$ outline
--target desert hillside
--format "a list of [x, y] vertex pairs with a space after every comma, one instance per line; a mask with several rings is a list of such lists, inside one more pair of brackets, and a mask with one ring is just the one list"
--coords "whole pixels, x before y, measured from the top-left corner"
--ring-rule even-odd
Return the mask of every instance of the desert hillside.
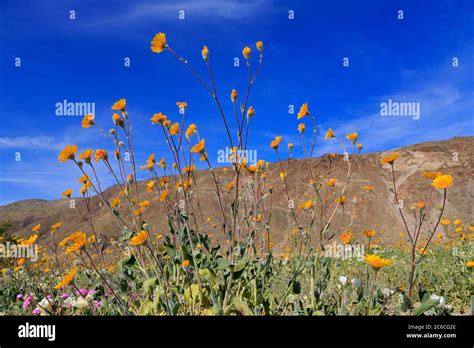
[[[431, 221], [438, 211], [434, 208], [441, 203], [441, 193], [430, 188], [430, 181], [422, 176], [423, 171], [438, 171], [452, 175], [454, 182], [448, 193], [445, 217], [451, 220], [459, 218], [467, 225], [473, 222], [473, 198], [472, 165], [474, 142], [474, 137], [458, 137], [445, 141], [428, 142], [397, 149], [400, 156], [395, 165], [399, 196], [408, 205], [423, 199], [432, 210]], [[346, 191], [347, 201], [338, 213], [339, 217], [331, 228], [336, 234], [346, 229], [352, 219], [351, 229], [356, 240], [363, 238], [360, 232], [370, 228], [380, 232], [379, 237], [381, 242], [393, 243], [399, 240], [403, 228], [397, 207], [391, 201], [391, 171], [380, 164], [380, 158], [388, 152], [356, 155], [351, 183]], [[75, 210], [70, 208], [68, 198], [51, 201], [31, 199], [0, 206], [0, 221], [7, 221], [11, 223], [10, 233], [20, 236], [29, 236], [32, 226], [39, 223], [46, 227], [61, 220], [63, 226], [62, 235], [79, 230], [90, 232], [88, 225]], [[219, 210], [216, 200], [215, 187], [209, 172], [205, 170], [196, 172], [196, 182], [199, 189], [202, 216], [198, 213], [199, 207], [195, 207], [196, 221], [204, 223], [205, 228], [217, 239], [222, 239]], [[273, 186], [273, 210], [270, 225], [272, 240], [276, 245], [282, 242], [288, 229], [289, 211], [286, 198], [279, 175], [280, 171], [278, 163], [272, 163], [268, 171], [266, 187]], [[302, 200], [315, 199], [311, 186], [307, 160], [285, 160], [283, 164], [287, 173], [290, 196], [297, 206]], [[143, 218], [153, 226], [152, 233], [166, 233], [167, 229], [162, 205], [157, 198], [157, 194], [145, 192], [145, 182], [141, 182], [141, 200], [147, 199], [151, 203], [149, 208]], [[114, 229], [111, 216], [106, 208], [100, 206], [98, 198], [94, 197], [92, 201], [94, 223], [98, 232], [108, 237], [117, 238], [119, 233]], [[331, 177], [337, 178], [336, 189], [342, 187], [347, 167], [342, 155], [338, 155], [334, 161]], [[310, 160], [310, 165], [326, 179], [329, 163], [326, 156]], [[224, 184], [230, 180], [232, 174], [220, 168], [214, 171]], [[111, 187], [105, 191], [105, 195], [109, 200], [118, 196], [118, 187]], [[77, 208], [85, 213], [85, 206], [81, 199], [77, 199]], [[244, 181], [249, 180], [250, 174], [246, 173]], [[300, 212], [301, 219], [310, 219]], [[373, 190], [366, 190], [368, 185], [373, 186]]]

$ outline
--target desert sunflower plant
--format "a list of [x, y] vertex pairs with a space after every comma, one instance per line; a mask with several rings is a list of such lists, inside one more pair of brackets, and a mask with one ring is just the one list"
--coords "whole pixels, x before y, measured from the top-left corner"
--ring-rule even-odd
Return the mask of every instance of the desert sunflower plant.
[[[377, 232], [367, 228], [357, 231], [357, 203], [347, 194], [363, 148], [357, 131], [340, 137], [329, 127], [323, 141], [337, 142], [343, 154], [325, 154], [317, 167], [313, 161], [317, 144], [317, 120], [307, 101], [302, 104], [297, 115], [297, 127], [310, 180], [305, 200], [296, 201], [294, 185], [287, 168], [292, 159], [293, 143], [286, 144], [291, 160], [283, 160], [284, 138], [278, 135], [268, 144], [278, 159], [273, 165], [262, 159], [252, 165], [242, 154], [248, 150], [251, 120], [259, 114], [251, 104], [251, 95], [263, 65], [264, 43], [257, 41], [254, 49], [245, 46], [241, 52], [246, 65], [246, 90], [241, 93], [234, 89], [223, 93], [217, 87], [212, 67], [212, 50], [204, 45], [201, 54], [207, 77], [201, 76], [196, 69], [169, 44], [165, 33], [158, 33], [152, 39], [150, 48], [153, 54], [172, 54], [214, 101], [231, 154], [228, 167], [216, 168], [212, 165], [205, 139], [201, 137], [198, 125], [187, 122], [188, 103], [183, 101], [176, 102], [178, 118], [169, 117], [158, 111], [149, 118], [150, 125], [165, 139], [163, 146], [173, 159], [170, 164], [152, 152], [144, 163], [138, 163], [135, 155], [132, 122], [140, 122], [127, 112], [127, 100], [120, 99], [113, 103], [109, 130], [102, 129], [94, 114], [86, 114], [82, 120], [82, 128], [97, 128], [111, 143], [107, 149], [80, 149], [75, 145], [66, 146], [57, 157], [59, 161], [77, 168], [81, 209], [75, 209], [88, 228], [82, 231], [67, 231], [67, 236], [60, 240], [58, 236], [63, 224], [59, 221], [49, 228], [37, 224], [28, 239], [17, 242], [30, 246], [38, 240], [44, 241], [46, 248], [39, 264], [24, 260], [15, 264], [5, 264], [2, 269], [1, 310], [19, 314], [31, 312], [40, 315], [112, 315], [361, 315], [451, 313], [455, 308], [465, 308], [473, 283], [466, 280], [472, 275], [471, 239], [465, 238], [459, 243], [460, 253], [447, 257], [446, 263], [453, 265], [463, 262], [462, 271], [453, 275], [453, 281], [460, 289], [458, 298], [448, 305], [436, 286], [439, 275], [434, 273], [428, 252], [439, 253], [442, 245], [433, 245], [433, 238], [440, 227], [450, 225], [443, 217], [446, 201], [454, 179], [449, 174], [425, 172], [424, 176], [431, 181], [433, 193], [441, 192], [441, 206], [431, 207], [423, 200], [404, 208], [398, 191], [394, 167], [400, 156], [394, 152], [382, 158], [380, 163], [391, 170], [394, 201], [404, 225], [409, 242], [408, 248], [375, 248], [372, 241]], [[287, 207], [285, 240], [279, 251], [274, 248], [272, 229], [272, 212], [276, 209], [275, 190], [281, 190]], [[335, 242], [354, 251], [356, 232], [368, 240], [361, 262], [328, 256], [328, 244]], [[210, 175], [215, 196], [215, 206], [221, 219], [215, 223], [203, 214], [200, 185], [202, 175]], [[114, 219], [108, 228], [115, 237], [109, 241], [92, 216], [98, 207]], [[113, 196], [104, 191], [99, 174], [104, 168], [118, 187], [118, 194]], [[167, 230], [157, 232], [148, 219], [159, 210], [166, 221]], [[335, 166], [342, 164], [346, 170], [343, 179], [335, 178]], [[278, 176], [280, 187], [275, 188], [267, 182], [270, 175]], [[73, 189], [68, 188], [60, 195], [72, 201]], [[431, 208], [438, 211], [433, 225], [428, 221]], [[142, 184], [138, 179], [138, 171], [144, 171], [149, 178]], [[214, 230], [219, 230], [219, 239], [212, 238]], [[369, 194], [374, 188], [368, 184], [364, 189]], [[143, 198], [145, 193], [153, 195], [153, 200]], [[207, 167], [207, 171], [197, 171], [198, 166]], [[430, 275], [420, 283], [421, 274]], [[341, 217], [348, 213], [351, 218], [347, 221]]]

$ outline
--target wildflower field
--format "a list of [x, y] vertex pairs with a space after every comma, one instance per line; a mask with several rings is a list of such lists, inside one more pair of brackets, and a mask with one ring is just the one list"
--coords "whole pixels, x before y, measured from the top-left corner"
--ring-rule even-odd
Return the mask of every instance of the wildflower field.
[[[60, 219], [50, 226], [32, 221], [31, 233], [21, 238], [10, 233], [7, 222], [0, 226], [1, 242], [30, 247], [39, 246], [39, 258], [34, 261], [29, 258], [0, 258], [0, 313], [14, 315], [298, 315], [313, 316], [338, 315], [470, 315], [474, 282], [473, 223], [446, 214], [446, 205], [458, 180], [447, 167], [444, 172], [425, 170], [420, 174], [419, 200], [408, 202], [397, 186], [397, 169], [406, 159], [398, 151], [391, 151], [378, 158], [378, 163], [388, 178], [393, 199], [384, 203], [395, 209], [404, 230], [383, 231], [397, 236], [398, 242], [385, 245], [377, 240], [382, 232], [358, 223], [358, 214], [365, 203], [356, 204], [351, 188], [355, 186], [354, 173], [361, 170], [360, 160], [365, 148], [355, 128], [350, 134], [337, 134], [330, 128], [321, 136], [316, 132], [317, 118], [308, 102], [302, 104], [295, 118], [287, 121], [302, 140], [304, 158], [296, 159], [292, 156], [294, 145], [278, 135], [268, 145], [278, 160], [273, 164], [262, 159], [252, 164], [245, 157], [252, 131], [252, 119], [260, 115], [252, 106], [252, 91], [258, 88], [258, 77], [263, 73], [265, 45], [261, 40], [241, 51], [246, 67], [246, 90], [223, 90], [217, 86], [212, 67], [219, 60], [206, 45], [201, 49], [202, 61], [191, 63], [176, 52], [164, 33], [159, 33], [151, 40], [151, 53], [159, 65], [162, 55], [172, 55], [214, 101], [222, 130], [221, 147], [230, 147], [229, 166], [214, 168], [198, 125], [187, 117], [188, 104], [184, 101], [176, 102], [176, 114], [168, 116], [159, 111], [145, 119], [128, 113], [126, 98], [112, 101], [110, 116], [105, 117], [88, 114], [76, 125], [110, 139], [110, 147], [98, 149], [80, 148], [72, 143], [59, 152], [58, 161], [77, 170], [77, 182], [58, 190], [87, 228], [80, 230], [67, 230], [68, 222]], [[145, 163], [136, 162], [134, 142], [141, 134], [132, 131], [132, 124], [147, 122], [164, 140], [159, 149], [152, 149]], [[341, 152], [325, 154], [317, 163], [313, 161], [318, 142], [336, 142]], [[296, 182], [288, 169], [293, 161], [301, 161], [310, 179], [309, 183]], [[104, 167], [115, 181], [117, 195], [106, 194], [97, 170]], [[283, 237], [276, 246], [273, 217], [277, 208], [284, 219], [277, 222]], [[199, 185], [201, 176], [206, 176], [213, 187], [206, 195]], [[365, 183], [360, 192], [369, 201], [373, 190], [371, 183]], [[95, 213], [98, 209], [113, 222], [105, 228]], [[212, 205], [215, 218], [203, 213], [203, 204]], [[146, 172], [150, 179], [143, 183], [136, 179], [139, 171]], [[305, 190], [304, 200], [296, 200], [295, 187]], [[162, 223], [158, 228], [149, 222], [158, 214]], [[174, 159], [170, 164], [161, 158], [165, 151]], [[343, 169], [343, 177], [335, 175], [335, 166]], [[307, 94], [308, 101], [318, 97]], [[276, 177], [270, 185], [269, 176]]]

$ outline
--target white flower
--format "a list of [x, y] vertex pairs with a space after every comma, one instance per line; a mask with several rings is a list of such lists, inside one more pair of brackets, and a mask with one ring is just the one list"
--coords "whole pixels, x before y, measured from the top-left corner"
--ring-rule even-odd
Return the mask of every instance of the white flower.
[[38, 305], [43, 312], [43, 309], [49, 310], [51, 309], [51, 305], [49, 301], [47, 300], [49, 299], [43, 298], [38, 304]]
[[384, 288], [383, 291], [383, 295], [386, 297], [390, 297], [395, 291], [391, 289], [387, 288]]
[[438, 308], [443, 306], [445, 304], [445, 300], [443, 296], [439, 296], [435, 294], [431, 294], [433, 295], [430, 295], [430, 299], [437, 300], [438, 302], [437, 308], [438, 306]]
[[341, 276], [340, 275], [339, 280], [343, 286], [347, 283], [348, 278], [345, 276]]
[[73, 301], [72, 302], [72, 306], [76, 308], [80, 309], [84, 308], [88, 306], [88, 303], [84, 298], [80, 297], [77, 300]]
[[354, 278], [351, 280], [351, 284], [352, 283], [354, 287], [359, 288], [361, 285], [361, 280], [358, 278]]

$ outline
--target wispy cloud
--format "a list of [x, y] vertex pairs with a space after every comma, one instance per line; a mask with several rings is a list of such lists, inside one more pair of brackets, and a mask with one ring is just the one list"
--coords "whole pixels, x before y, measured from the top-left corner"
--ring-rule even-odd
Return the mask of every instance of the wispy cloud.
[[188, 1], [174, 1], [169, 1], [135, 3], [130, 6], [118, 16], [114, 13], [109, 16], [104, 16], [98, 17], [87, 24], [92, 27], [113, 26], [134, 23], [142, 23], [148, 20], [155, 20], [164, 21], [175, 20], [181, 10], [185, 11], [185, 16], [192, 18], [202, 18], [224, 20], [242, 20], [242, 18], [247, 18], [257, 16], [277, 10], [273, 0], [255, 0], [251, 1], [231, 0], [224, 1], [214, 0]]
[[12, 148], [21, 149], [26, 148], [30, 149], [53, 150], [58, 150], [66, 146], [66, 142], [58, 142], [55, 138], [51, 136], [46, 136], [40, 135], [38, 136], [32, 136], [4, 137], [0, 137], [0, 148]]
[[[419, 92], [404, 91], [391, 95], [383, 95], [375, 98], [363, 108], [378, 110], [349, 121], [339, 122], [335, 119], [320, 125], [319, 133], [323, 135], [330, 126], [342, 138], [348, 133], [355, 131], [359, 132], [360, 140], [368, 151], [382, 151], [389, 150], [392, 144], [396, 143], [399, 147], [426, 141], [447, 139], [455, 136], [468, 135], [474, 134], [474, 120], [471, 115], [474, 107], [474, 95], [471, 91], [463, 93], [451, 86], [438, 83], [431, 83], [419, 88]], [[384, 117], [379, 114], [380, 103], [387, 102], [388, 98], [400, 102], [420, 102], [421, 110], [420, 119], [416, 120], [411, 117], [403, 116], [392, 116]], [[316, 153], [321, 154], [337, 150], [339, 146], [333, 142], [324, 142]], [[466, 134], [470, 129], [471, 133]]]

